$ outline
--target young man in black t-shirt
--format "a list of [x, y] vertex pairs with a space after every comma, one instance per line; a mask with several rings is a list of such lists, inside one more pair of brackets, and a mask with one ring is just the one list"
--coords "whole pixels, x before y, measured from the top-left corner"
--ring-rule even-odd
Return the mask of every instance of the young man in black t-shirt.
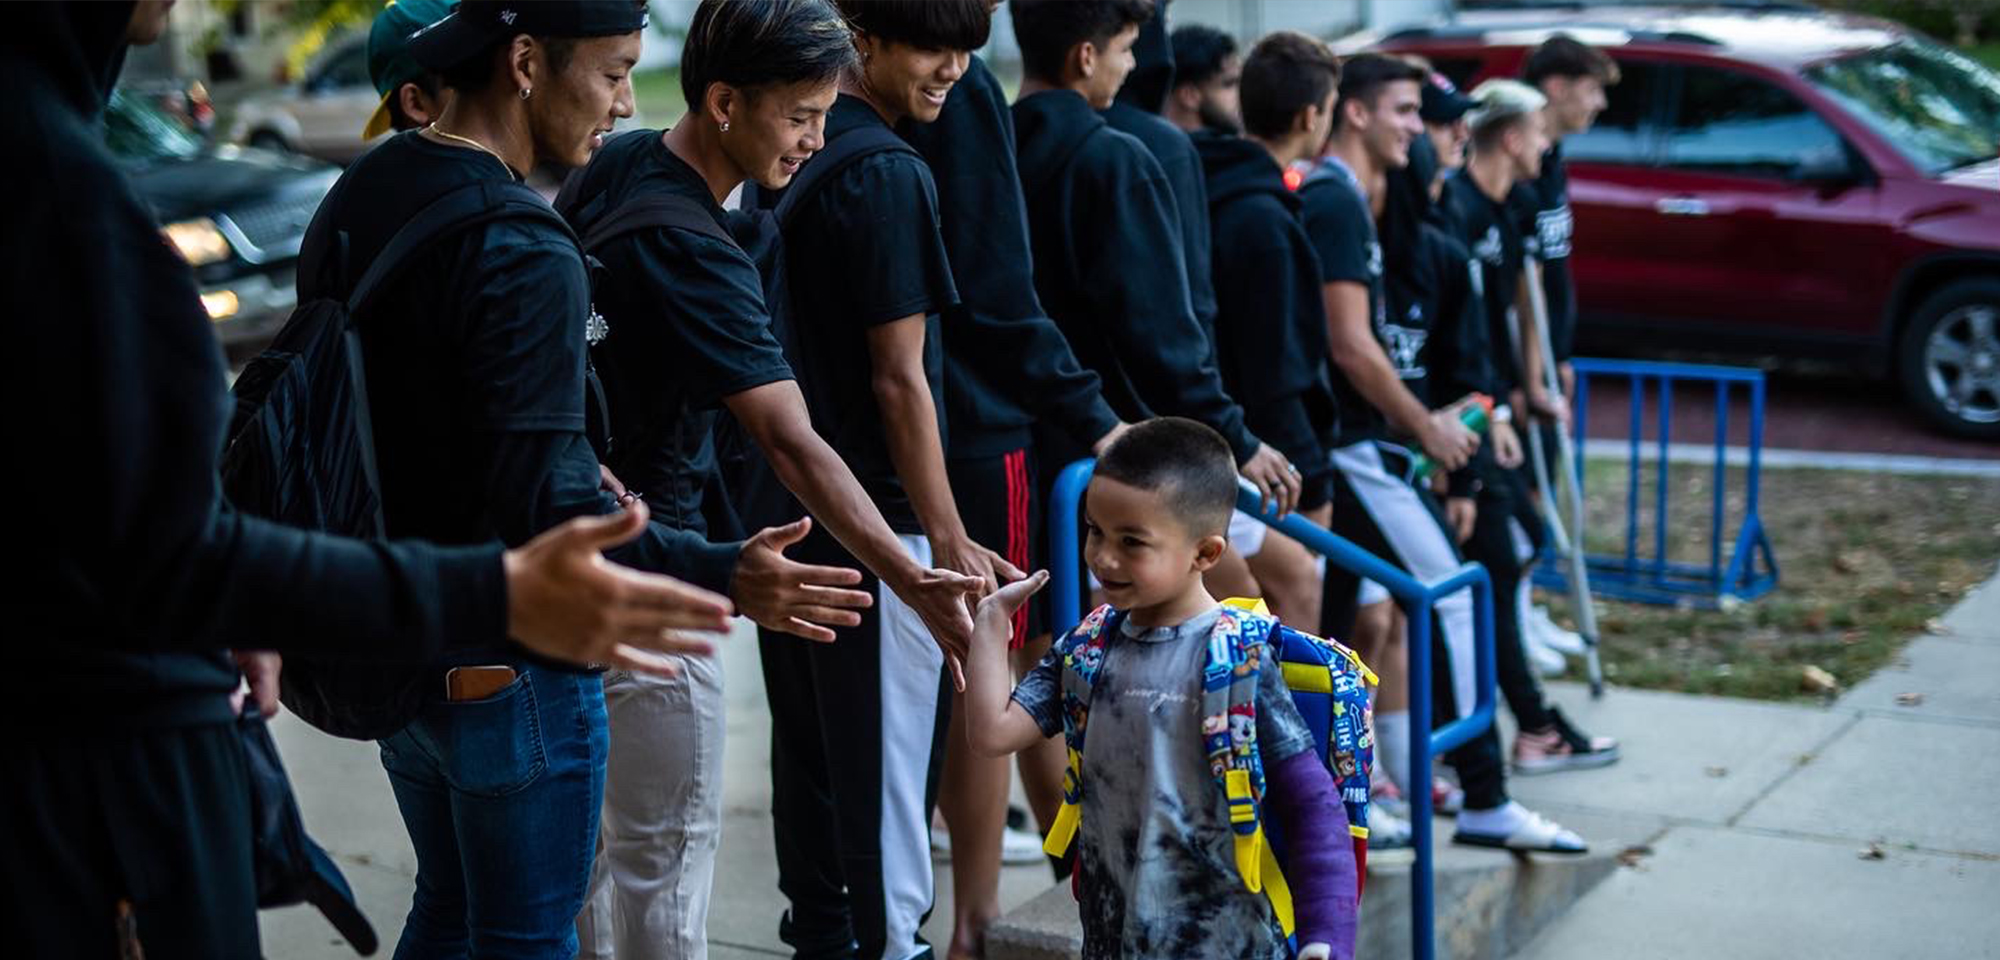
[[[1110, 105], [1132, 64], [1131, 47], [1152, 7], [1146, 0], [1017, 0], [1009, 5], [1026, 72], [1013, 110], [1023, 191], [1026, 196], [1037, 292], [1083, 364], [1103, 377], [1106, 399], [1127, 423], [1157, 415], [1180, 415], [1205, 423], [1229, 440], [1242, 473], [1267, 499], [1289, 512], [1301, 485], [1289, 461], [1245, 428], [1242, 411], [1224, 391], [1212, 359], [1212, 350], [1189, 299], [1188, 269], [1177, 240], [1182, 234], [1175, 198], [1159, 163], [1139, 140], [1109, 127], [1097, 111]], [[1046, 469], [1057, 467], [1083, 452], [1071, 441], [1044, 432], [1036, 440]]]
[[[922, 625], [893, 593], [882, 592], [878, 607], [830, 646], [809, 648], [767, 641], [761, 647], [773, 720], [773, 802], [781, 888], [791, 904], [780, 934], [803, 956], [842, 955], [901, 958], [928, 953], [917, 931], [932, 902], [928, 785], [935, 782], [948, 714], [946, 663]], [[889, 148], [858, 159], [821, 181], [784, 228], [796, 371], [807, 390], [814, 428], [832, 443], [916, 561], [995, 582], [1021, 576], [1019, 570], [969, 535], [951, 488], [944, 456], [942, 313], [959, 301], [941, 231], [939, 205], [929, 169], [915, 152]], [[985, 0], [894, 3], [842, 2], [861, 61], [844, 75], [825, 124], [826, 149], [837, 148], [844, 137], [934, 120], [991, 26]], [[804, 545], [812, 556], [844, 557], [845, 552], [818, 533]]]
[[[519, 541], [566, 518], [616, 510], [585, 432], [585, 361], [591, 314], [585, 262], [561, 226], [520, 215], [474, 227], [417, 255], [359, 323], [388, 533], [462, 543]], [[575, 917], [587, 888], [604, 772], [606, 725], [600, 677], [493, 652], [473, 653], [436, 665], [438, 700], [405, 729], [383, 740], [382, 756], [418, 857], [418, 893], [403, 936], [405, 949], [487, 953], [495, 942], [533, 944], [547, 955], [575, 953]], [[345, 235], [347, 255], [327, 277], [301, 277], [302, 295], [343, 293], [381, 252], [393, 233], [436, 197], [469, 184], [494, 194], [541, 162], [581, 165], [618, 117], [631, 114], [629, 72], [639, 53], [645, 10], [629, 2], [604, 0], [560, 6], [469, 2], [410, 41], [417, 63], [439, 73], [453, 93], [441, 116], [423, 130], [401, 134], [369, 152], [345, 172], [319, 211], [327, 235]], [[699, 537], [656, 524], [622, 554], [638, 564], [728, 591], [758, 623], [789, 628], [845, 618], [869, 596], [836, 588], [857, 578], [853, 570], [802, 566], [781, 556], [794, 532], [766, 530], [742, 544], [706, 544]], [[447, 693], [446, 671], [469, 666], [516, 678], [493, 697]]]
[[[1318, 262], [1300, 214], [1300, 201], [1283, 178], [1292, 163], [1316, 158], [1330, 128], [1339, 75], [1339, 60], [1323, 44], [1297, 33], [1280, 32], [1261, 40], [1243, 65], [1243, 137], [1203, 133], [1195, 139], [1206, 169], [1212, 206], [1218, 313], [1216, 324], [1217, 355], [1226, 388], [1242, 403], [1248, 426], [1277, 446], [1301, 471], [1300, 513], [1319, 526], [1329, 523], [1337, 408], [1331, 381]], [[1275, 615], [1291, 622], [1316, 625], [1320, 620], [1322, 562], [1295, 540], [1271, 530], [1247, 561]]]
[[[1445, 202], [1458, 233], [1480, 262], [1495, 389], [1518, 399], [1522, 394], [1522, 343], [1530, 328], [1520, 320], [1520, 286], [1527, 245], [1507, 199], [1517, 183], [1535, 176], [1547, 146], [1542, 95], [1517, 81], [1494, 79], [1472, 93], [1479, 106], [1471, 114], [1472, 154], [1465, 168], [1446, 183]], [[1584, 735], [1547, 702], [1528, 664], [1521, 634], [1520, 584], [1525, 581], [1543, 529], [1520, 469], [1524, 461], [1520, 444], [1511, 431], [1496, 435], [1494, 457], [1484, 467], [1474, 530], [1465, 547], [1468, 555], [1486, 565], [1493, 579], [1497, 662], [1500, 686], [1521, 727], [1512, 752], [1516, 771], [1536, 773], [1609, 764], [1619, 757], [1615, 739]]]
[[[1382, 290], [1382, 260], [1375, 222], [1387, 204], [1388, 172], [1407, 165], [1409, 142], [1423, 134], [1419, 113], [1424, 70], [1380, 54], [1362, 54], [1345, 62], [1335, 129], [1325, 161], [1303, 189], [1308, 228], [1321, 257], [1331, 343], [1342, 404], [1342, 445], [1337, 449], [1334, 530], [1425, 580], [1448, 575], [1460, 562], [1452, 542], [1422, 494], [1403, 479], [1406, 455], [1381, 448], [1388, 426], [1414, 437], [1425, 452], [1447, 469], [1463, 467], [1478, 447], [1478, 437], [1458, 422], [1455, 408], [1433, 411], [1403, 384], [1431, 331], [1407, 326], [1410, 316], [1388, 316]], [[1555, 853], [1583, 852], [1581, 838], [1507, 798], [1497, 735], [1489, 729], [1445, 757], [1462, 779], [1466, 797], [1455, 841]], [[1431, 632], [1441, 668], [1435, 672], [1434, 723], [1450, 721], [1470, 712], [1474, 698], [1472, 601], [1463, 591], [1438, 604]], [[1398, 741], [1407, 742], [1409, 729], [1392, 708], [1375, 715], [1388, 774], [1406, 790], [1431, 788], [1428, 770], [1411, 770]], [[1328, 633], [1347, 636], [1360, 586], [1354, 575], [1328, 570]]]
[[[724, 406], [764, 452], [776, 474], [826, 530], [920, 617], [941, 646], [962, 650], [970, 635], [965, 596], [979, 581], [917, 564], [833, 449], [813, 430], [808, 409], [770, 323], [757, 264], [731, 239], [722, 200], [747, 179], [769, 190], [785, 187], [800, 164], [816, 151], [841, 72], [855, 61], [851, 36], [833, 8], [812, 2], [742, 3], [708, 0], [693, 14], [680, 72], [691, 110], [671, 131], [637, 130], [608, 142], [565, 189], [559, 204], [582, 234], [632, 205], [676, 197], [707, 226], [657, 226], [608, 240], [591, 250], [605, 267], [595, 293], [609, 333], [593, 351], [611, 401], [611, 467], [665, 522], [700, 532], [715, 489], [710, 425]], [[640, 960], [697, 955], [706, 947], [705, 923], [720, 828], [724, 704], [719, 664], [689, 659], [678, 677], [660, 680], [614, 671], [605, 680], [612, 749], [592, 904], [578, 920], [585, 956]]]
[[[933, 123], [900, 123], [902, 137], [921, 152], [935, 179], [942, 216], [942, 232], [961, 302], [944, 313], [948, 473], [962, 517], [976, 541], [1000, 548], [1014, 565], [1029, 570], [1044, 543], [1044, 465], [1032, 445], [1038, 423], [1080, 448], [1098, 452], [1124, 427], [1103, 396], [1099, 377], [1078, 362], [1067, 341], [1035, 295], [1033, 262], [1016, 160], [1015, 131], [1004, 88], [976, 54]], [[963, 695], [954, 702], [938, 806], [948, 834], [953, 878], [953, 955], [977, 955], [986, 929], [999, 914], [1000, 864], [1041, 860], [1041, 834], [1007, 827], [1008, 760], [977, 755], [959, 745], [965, 744]], [[1057, 813], [1066, 758], [1060, 743], [1048, 742], [1017, 754], [1024, 793], [1044, 832]], [[1042, 604], [1029, 604], [1017, 613], [1011, 656], [1019, 674], [1039, 663], [1051, 641]]]
[[[1574, 393], [1574, 372], [1570, 363], [1577, 320], [1575, 285], [1570, 267], [1574, 221], [1569, 202], [1566, 164], [1562, 154], [1562, 138], [1587, 130], [1607, 105], [1606, 89], [1620, 80], [1618, 64], [1605, 53], [1560, 33], [1543, 42], [1523, 63], [1523, 80], [1548, 98], [1543, 113], [1551, 145], [1541, 160], [1540, 176], [1516, 185], [1511, 201], [1517, 210], [1531, 253], [1540, 260], [1552, 356], [1541, 358], [1537, 341], [1536, 361], [1528, 379], [1528, 408], [1543, 436], [1545, 454], [1551, 459], [1550, 477], [1561, 467], [1553, 462], [1559, 448], [1553, 431], [1566, 427], [1566, 399]], [[1524, 636], [1536, 661], [1561, 664], [1561, 654], [1584, 654], [1583, 638], [1551, 621], [1546, 610], [1523, 598]], [[1544, 397], [1542, 366], [1555, 363], [1562, 397]]]

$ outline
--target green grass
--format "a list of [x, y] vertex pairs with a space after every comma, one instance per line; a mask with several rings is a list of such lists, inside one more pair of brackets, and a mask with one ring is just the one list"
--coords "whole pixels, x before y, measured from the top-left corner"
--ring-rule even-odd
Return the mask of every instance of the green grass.
[[[2000, 556], [2000, 480], [1899, 476], [1823, 470], [1764, 470], [1760, 511], [1782, 574], [1775, 592], [1730, 611], [1706, 610], [1599, 601], [1601, 647], [1607, 678], [1618, 685], [1777, 700], [1805, 698], [1800, 681], [1804, 666], [1820, 666], [1848, 688], [1892, 661], [1901, 648], [1970, 589], [1991, 575]], [[1668, 474], [1674, 524], [1668, 547], [1669, 558], [1707, 562], [1710, 469], [1674, 466]], [[1626, 471], [1623, 463], [1593, 461], [1589, 466], [1589, 545], [1592, 553], [1619, 553], [1623, 547]], [[1651, 556], [1650, 504], [1657, 475], [1649, 464], [1641, 472], [1641, 557]], [[1742, 515], [1741, 471], [1731, 471], [1725, 510], [1732, 518]], [[1569, 623], [1567, 604], [1559, 600], [1550, 605], [1557, 618]]]
[[677, 67], [633, 73], [632, 80], [636, 109], [644, 127], [663, 128], [672, 126], [685, 111], [685, 102], [680, 89], [680, 80]]

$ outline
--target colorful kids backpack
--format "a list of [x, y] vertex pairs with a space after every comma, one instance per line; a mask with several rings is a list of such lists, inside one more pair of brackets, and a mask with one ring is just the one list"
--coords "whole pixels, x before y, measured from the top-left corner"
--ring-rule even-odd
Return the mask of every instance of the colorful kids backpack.
[[[1256, 686], [1264, 656], [1277, 655], [1292, 700], [1312, 732], [1314, 749], [1330, 771], [1346, 810], [1359, 876], [1365, 875], [1366, 817], [1373, 748], [1367, 687], [1378, 679], [1348, 647], [1280, 625], [1261, 600], [1224, 600], [1222, 615], [1211, 632], [1203, 674], [1202, 737], [1216, 785], [1228, 800], [1237, 868], [1248, 890], [1265, 893], [1286, 937], [1294, 936], [1295, 920], [1289, 888], [1279, 868], [1276, 850], [1284, 838], [1270, 835], [1260, 815], [1266, 781], [1256, 740]], [[1056, 645], [1063, 664], [1063, 713], [1068, 762], [1061, 810], [1046, 839], [1045, 852], [1058, 858], [1068, 853], [1080, 824], [1084, 779], [1082, 759], [1091, 695], [1104, 658], [1107, 640], [1116, 633], [1125, 614], [1106, 605], [1092, 612]]]

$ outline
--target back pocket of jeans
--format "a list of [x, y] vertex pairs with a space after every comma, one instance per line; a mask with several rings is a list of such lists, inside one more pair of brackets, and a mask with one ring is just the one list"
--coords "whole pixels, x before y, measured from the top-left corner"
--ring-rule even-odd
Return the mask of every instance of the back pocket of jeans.
[[526, 789], [545, 770], [546, 761], [537, 702], [531, 676], [525, 673], [493, 696], [477, 700], [438, 702], [432, 706], [444, 777], [455, 791], [476, 796], [501, 797]]

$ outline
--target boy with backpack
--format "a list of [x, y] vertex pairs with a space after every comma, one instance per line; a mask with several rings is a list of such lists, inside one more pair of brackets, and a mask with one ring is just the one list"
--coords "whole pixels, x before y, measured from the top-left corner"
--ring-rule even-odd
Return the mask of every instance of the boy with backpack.
[[[1336, 747], [1323, 763], [1324, 740], [1288, 693], [1281, 662], [1297, 662], [1290, 649], [1301, 644], [1323, 651], [1329, 690], [1361, 695], [1360, 667], [1337, 648], [1291, 630], [1260, 613], [1217, 602], [1204, 587], [1203, 575], [1221, 557], [1238, 487], [1229, 447], [1215, 431], [1187, 419], [1161, 418], [1135, 425], [1104, 451], [1086, 494], [1086, 561], [1108, 597], [1008, 694], [1006, 650], [1013, 612], [1049, 579], [1046, 571], [1006, 587], [980, 604], [967, 671], [970, 739], [975, 750], [1001, 756], [1063, 733], [1072, 757], [1063, 813], [1049, 839], [1053, 851], [1081, 839], [1076, 885], [1084, 932], [1083, 957], [1288, 957], [1339, 957], [1354, 955], [1359, 874], [1346, 813], [1328, 766], [1336, 767], [1353, 791], [1368, 762], [1362, 700], [1342, 699], [1323, 712]], [[1265, 828], [1284, 840], [1280, 851]]]

